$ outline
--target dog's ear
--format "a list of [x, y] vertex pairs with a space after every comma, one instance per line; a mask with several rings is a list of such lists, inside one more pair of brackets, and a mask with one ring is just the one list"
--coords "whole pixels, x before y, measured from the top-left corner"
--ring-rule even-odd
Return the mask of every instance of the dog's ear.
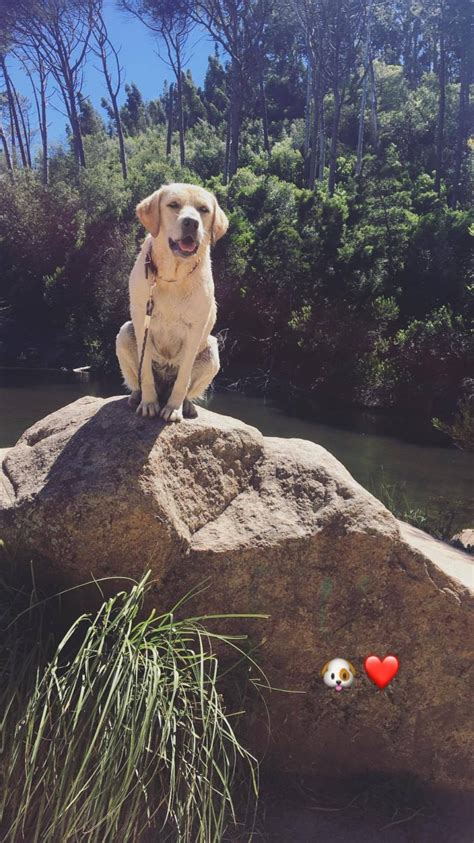
[[320, 673], [320, 675], [322, 678], [327, 671], [330, 663], [329, 661], [325, 663], [325, 664], [321, 670]]
[[215, 202], [212, 221], [211, 238], [211, 245], [213, 245], [227, 232], [229, 221], [226, 215], [219, 205], [216, 199]]
[[158, 235], [160, 227], [160, 213], [161, 199], [163, 188], [161, 188], [140, 202], [136, 207], [136, 213], [140, 221], [147, 230], [155, 237]]
[[357, 672], [355, 668], [352, 663], [348, 661], [349, 666], [352, 673], [353, 673], [354, 677], [357, 675]]

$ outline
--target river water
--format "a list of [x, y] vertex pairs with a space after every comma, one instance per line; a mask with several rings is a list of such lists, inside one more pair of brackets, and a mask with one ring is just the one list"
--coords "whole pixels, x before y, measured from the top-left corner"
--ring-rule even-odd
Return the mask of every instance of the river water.
[[[330, 422], [301, 417], [263, 398], [245, 396], [239, 393], [216, 390], [207, 402], [208, 409], [236, 417], [258, 428], [266, 435], [307, 439], [325, 447], [340, 460], [360, 483], [387, 502], [387, 494], [397, 500], [399, 507], [427, 515], [430, 520], [425, 526], [433, 532], [437, 524], [451, 530], [474, 526], [474, 454], [437, 444], [420, 444], [421, 435], [410, 436], [406, 427], [400, 426], [397, 436], [397, 423], [383, 424], [373, 414], [338, 412], [330, 415]], [[24, 430], [44, 416], [84, 395], [113, 395], [121, 391], [117, 383], [78, 378], [70, 373], [18, 370], [0, 370], [0, 447], [12, 446]], [[391, 429], [391, 435], [378, 432], [384, 429]]]

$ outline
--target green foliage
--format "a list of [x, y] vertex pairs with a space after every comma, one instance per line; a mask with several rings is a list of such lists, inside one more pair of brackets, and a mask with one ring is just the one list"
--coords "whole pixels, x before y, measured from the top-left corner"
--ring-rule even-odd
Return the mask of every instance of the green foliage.
[[412, 499], [407, 492], [406, 483], [402, 482], [397, 484], [388, 481], [382, 469], [379, 478], [369, 483], [369, 490], [376, 497], [399, 519], [427, 532], [440, 540], [449, 541], [459, 526], [459, 519], [457, 509], [458, 502], [453, 501], [453, 507], [448, 510], [435, 505], [428, 510]]
[[135, 136], [146, 130], [150, 124], [150, 118], [141, 94], [135, 83], [125, 85], [126, 97], [125, 103], [120, 110], [120, 114], [124, 128], [127, 134], [131, 136]]
[[474, 452], [474, 402], [472, 397], [467, 397], [459, 402], [458, 409], [452, 424], [444, 423], [438, 419], [433, 419], [433, 426], [437, 429], [447, 434], [459, 449], [467, 451]]

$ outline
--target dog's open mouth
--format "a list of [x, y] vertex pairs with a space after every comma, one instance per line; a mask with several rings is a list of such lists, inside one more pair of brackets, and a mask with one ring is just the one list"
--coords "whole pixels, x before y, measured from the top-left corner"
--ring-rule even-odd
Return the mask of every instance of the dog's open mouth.
[[189, 235], [184, 238], [176, 241], [169, 238], [169, 245], [171, 250], [176, 254], [183, 257], [187, 257], [196, 254], [199, 245], [192, 236]]

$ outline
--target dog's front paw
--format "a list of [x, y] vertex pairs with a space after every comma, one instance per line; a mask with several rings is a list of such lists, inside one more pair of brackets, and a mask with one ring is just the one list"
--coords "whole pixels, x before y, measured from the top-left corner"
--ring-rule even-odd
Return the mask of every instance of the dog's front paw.
[[183, 419], [183, 415], [182, 406], [176, 407], [168, 403], [163, 408], [160, 413], [161, 418], [168, 422], [178, 422]]
[[142, 399], [139, 404], [136, 410], [137, 415], [140, 415], [144, 417], [153, 417], [158, 415], [160, 411], [160, 407], [157, 400], [147, 401]]

